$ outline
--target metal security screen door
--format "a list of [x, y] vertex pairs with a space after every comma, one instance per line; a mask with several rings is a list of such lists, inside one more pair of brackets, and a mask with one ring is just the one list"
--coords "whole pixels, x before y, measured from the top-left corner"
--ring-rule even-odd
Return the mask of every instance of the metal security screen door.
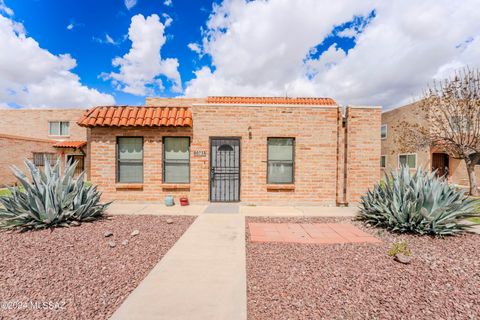
[[240, 139], [236, 138], [215, 138], [211, 140], [211, 153], [210, 184], [210, 200], [213, 202], [235, 202], [240, 201]]

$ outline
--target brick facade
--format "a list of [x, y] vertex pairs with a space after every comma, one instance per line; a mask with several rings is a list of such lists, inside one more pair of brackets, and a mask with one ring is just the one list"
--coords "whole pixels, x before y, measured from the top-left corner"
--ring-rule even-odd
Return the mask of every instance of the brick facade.
[[[382, 113], [381, 120], [382, 125], [387, 125], [387, 137], [381, 140], [381, 154], [386, 157], [386, 167], [380, 169], [382, 177], [391, 170], [399, 167], [399, 154], [416, 154], [416, 159], [417, 167], [421, 167], [428, 171], [432, 170], [432, 153], [442, 153], [434, 148], [427, 147], [419, 149], [413, 148], [402, 148], [398, 142], [398, 139], [402, 132], [398, 127], [401, 122], [407, 122], [428, 128], [428, 123], [427, 116], [420, 107], [420, 102], [415, 102], [410, 104], [391, 110]], [[448, 165], [449, 169], [449, 177], [450, 182], [463, 186], [469, 186], [467, 171], [463, 160], [454, 159], [450, 157]], [[478, 182], [480, 180], [480, 169], [476, 168], [475, 173]], [[414, 172], [415, 168], [410, 171]]]
[[[241, 153], [240, 200], [245, 203], [306, 204], [334, 205], [347, 202], [352, 203], [357, 202], [360, 196], [379, 179], [379, 167], [380, 145], [378, 134], [381, 113], [379, 108], [347, 108], [345, 128], [340, 108], [333, 106], [212, 105], [196, 99], [192, 102], [193, 127], [154, 128], [146, 127], [94, 127], [89, 129], [88, 152], [91, 156], [91, 179], [103, 193], [104, 198], [110, 200], [163, 202], [165, 195], [173, 195], [177, 201], [179, 196], [186, 195], [192, 203], [209, 202], [210, 174], [210, 137], [233, 137], [240, 138]], [[144, 138], [144, 180], [142, 184], [116, 184], [116, 141], [118, 136], [140, 136]], [[163, 136], [187, 136], [191, 138], [190, 155], [190, 184], [164, 184], [162, 180]], [[268, 137], [286, 137], [295, 139], [295, 160], [294, 183], [290, 185], [267, 185], [267, 141]], [[163, 99], [148, 99], [146, 105], [163, 105]]]
[[[53, 110], [33, 109], [18, 110], [6, 109], [0, 109], [0, 187], [6, 185], [13, 185], [16, 181], [10, 170], [10, 166], [13, 165], [25, 170], [24, 159], [32, 159], [34, 153], [56, 153], [64, 160], [66, 160], [66, 155], [74, 154], [79, 155], [83, 153], [83, 150], [64, 148], [60, 149], [52, 147], [55, 142], [69, 140], [76, 141], [80, 140], [87, 141], [87, 129], [77, 125], [76, 122], [85, 110], [83, 109], [57, 109]], [[70, 124], [70, 134], [67, 136], [49, 136], [49, 121], [68, 121]], [[87, 154], [85, 158], [85, 168], [88, 172], [89, 159]]]

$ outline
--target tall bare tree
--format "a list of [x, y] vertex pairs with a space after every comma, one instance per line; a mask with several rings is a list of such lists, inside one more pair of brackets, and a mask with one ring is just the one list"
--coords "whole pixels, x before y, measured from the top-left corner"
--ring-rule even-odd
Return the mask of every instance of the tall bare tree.
[[471, 195], [478, 195], [477, 181], [475, 175], [475, 166], [480, 160], [480, 70], [467, 68], [457, 71], [451, 78], [438, 82], [434, 82], [425, 90], [423, 98], [420, 102], [421, 113], [426, 115], [428, 126], [423, 126], [402, 121], [399, 126], [402, 133], [398, 140], [403, 149], [433, 147], [446, 153], [452, 158], [464, 160], [468, 175]]

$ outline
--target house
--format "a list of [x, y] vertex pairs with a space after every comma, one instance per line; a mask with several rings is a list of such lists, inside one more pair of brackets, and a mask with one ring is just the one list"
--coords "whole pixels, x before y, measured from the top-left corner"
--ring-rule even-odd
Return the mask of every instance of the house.
[[163, 202], [165, 196], [172, 195], [177, 199], [186, 195], [191, 202], [238, 202], [253, 203], [343, 205], [355, 203], [380, 177], [380, 138], [377, 133], [380, 129], [381, 107], [346, 107], [345, 113], [332, 98], [221, 97], [209, 97], [204, 99], [160, 98], [147, 98], [146, 106], [102, 106], [87, 110], [78, 121], [78, 125], [89, 130], [87, 152], [90, 158], [90, 175], [92, 183], [97, 185], [107, 200]]
[[[463, 186], [468, 186], [469, 184], [467, 172], [464, 161], [452, 158], [442, 150], [433, 146], [432, 147], [403, 149], [399, 142], [399, 138], [403, 133], [399, 126], [403, 122], [419, 125], [426, 128], [429, 126], [427, 116], [420, 106], [420, 102], [418, 101], [413, 103], [387, 111], [382, 113], [381, 138], [381, 157], [380, 162], [382, 176], [387, 173], [392, 169], [398, 168], [402, 164], [408, 165], [413, 171], [420, 166], [431, 171], [436, 170], [439, 176], [446, 175], [450, 182]], [[480, 177], [480, 170], [476, 170], [477, 182]]]
[[24, 159], [32, 160], [37, 166], [43, 166], [45, 157], [53, 161], [60, 157], [63, 161], [74, 160], [78, 161], [77, 174], [83, 170], [88, 171], [88, 157], [86, 153], [87, 129], [77, 125], [76, 122], [86, 109], [57, 109], [53, 110], [37, 109], [20, 110], [12, 109], [0, 109], [0, 148], [1, 152], [0, 161], [0, 186], [12, 185], [17, 182], [10, 169], [11, 164], [25, 170]]

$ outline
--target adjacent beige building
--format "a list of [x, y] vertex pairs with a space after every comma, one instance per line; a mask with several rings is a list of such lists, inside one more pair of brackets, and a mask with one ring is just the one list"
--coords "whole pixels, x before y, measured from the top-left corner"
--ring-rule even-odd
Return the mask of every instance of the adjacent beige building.
[[[381, 174], [389, 173], [391, 169], [395, 169], [399, 167], [401, 163], [406, 163], [413, 171], [420, 166], [430, 171], [435, 169], [441, 175], [447, 175], [449, 180], [453, 183], [463, 186], [469, 186], [467, 171], [463, 160], [453, 159], [441, 150], [434, 147], [429, 147], [421, 149], [403, 149], [398, 142], [399, 137], [402, 133], [398, 126], [404, 121], [410, 123], [414, 123], [424, 127], [429, 127], [426, 115], [421, 109], [419, 102], [416, 102], [391, 110], [382, 113], [381, 140]], [[476, 171], [477, 181], [480, 177], [480, 169]]]
[[88, 174], [89, 158], [86, 152], [87, 129], [78, 126], [76, 122], [85, 110], [81, 109], [56, 109], [52, 110], [34, 109], [23, 110], [3, 109], [0, 112], [0, 187], [16, 184], [16, 179], [12, 174], [10, 167], [14, 165], [25, 170], [24, 160], [29, 159], [39, 166], [43, 166], [45, 157], [53, 161], [59, 158], [63, 161], [74, 160], [79, 162], [76, 173], [86, 170]]

